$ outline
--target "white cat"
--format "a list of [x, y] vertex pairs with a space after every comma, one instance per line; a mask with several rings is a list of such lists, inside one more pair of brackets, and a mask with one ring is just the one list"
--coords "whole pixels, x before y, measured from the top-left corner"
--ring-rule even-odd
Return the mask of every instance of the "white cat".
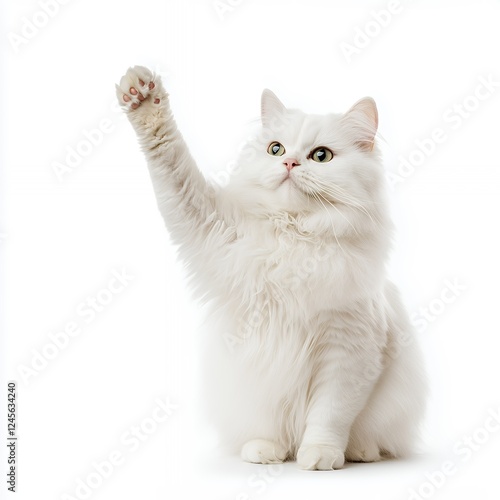
[[210, 185], [198, 169], [174, 121], [162, 82], [148, 69], [137, 66], [128, 70], [117, 87], [118, 97], [136, 131], [147, 160], [161, 214], [189, 269], [198, 295], [212, 307], [207, 375], [212, 413], [224, 443], [239, 449], [244, 460], [257, 463], [274, 463], [296, 459], [302, 469], [341, 469], [345, 460], [370, 462], [385, 456], [401, 456], [409, 452], [423, 416], [426, 390], [421, 356], [396, 288], [384, 276], [392, 229], [386, 204], [384, 174], [375, 140], [378, 121], [377, 107], [371, 98], [363, 98], [344, 114], [310, 115], [287, 109], [269, 89], [262, 93], [262, 130], [241, 154], [238, 170], [224, 189]]

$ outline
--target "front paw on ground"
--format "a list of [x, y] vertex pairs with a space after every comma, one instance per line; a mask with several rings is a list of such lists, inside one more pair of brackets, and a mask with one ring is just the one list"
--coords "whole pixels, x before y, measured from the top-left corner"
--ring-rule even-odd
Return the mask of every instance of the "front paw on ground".
[[287, 457], [287, 450], [279, 444], [269, 440], [261, 439], [255, 439], [248, 442], [242, 447], [241, 456], [243, 460], [251, 463], [268, 464], [283, 463]]
[[297, 454], [297, 463], [302, 469], [311, 470], [330, 470], [342, 468], [345, 460], [343, 451], [333, 446], [327, 445], [302, 445]]
[[378, 445], [372, 442], [372, 443], [369, 442], [364, 444], [364, 446], [358, 445], [359, 446], [348, 445], [346, 452], [346, 459], [351, 462], [373, 462], [380, 461], [381, 457]]

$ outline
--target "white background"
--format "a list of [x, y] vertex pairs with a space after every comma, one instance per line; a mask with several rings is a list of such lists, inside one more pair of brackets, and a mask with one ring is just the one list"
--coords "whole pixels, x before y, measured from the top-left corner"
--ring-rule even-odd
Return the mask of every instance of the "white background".
[[[2, 131], [1, 230], [2, 284], [3, 378], [18, 380], [18, 499], [84, 498], [76, 485], [92, 477], [91, 499], [127, 499], [200, 498], [236, 500], [275, 498], [366, 498], [390, 500], [417, 498], [498, 498], [499, 425], [487, 425], [489, 412], [500, 412], [498, 346], [498, 255], [500, 86], [473, 98], [481, 78], [499, 82], [499, 1], [401, 1], [385, 26], [375, 24], [373, 14], [397, 5], [386, 1], [367, 2], [242, 0], [221, 15], [211, 0], [118, 2], [71, 0], [22, 42], [26, 20], [44, 23], [40, 1], [3, 2], [1, 127]], [[419, 327], [418, 335], [427, 360], [432, 391], [421, 456], [375, 464], [353, 464], [340, 471], [315, 473], [300, 471], [294, 462], [273, 468], [242, 463], [238, 458], [219, 457], [200, 410], [199, 348], [202, 336], [200, 307], [190, 297], [183, 272], [157, 210], [145, 162], [129, 124], [116, 109], [114, 85], [130, 65], [146, 64], [163, 75], [177, 121], [203, 171], [210, 176], [216, 168], [226, 169], [259, 113], [260, 93], [265, 86], [274, 90], [288, 106], [318, 113], [344, 110], [365, 94], [378, 101], [384, 158], [388, 171], [398, 173], [400, 156], [407, 158], [440, 127], [446, 137], [390, 191], [397, 231], [390, 271]], [[89, 323], [79, 305], [106, 288], [114, 269], [134, 277]], [[77, 323], [82, 332], [54, 355], [49, 335], [62, 331], [70, 321]], [[66, 162], [68, 149], [80, 146], [87, 154], [78, 165], [58, 178], [53, 164]], [[92, 463], [105, 461], [112, 454], [121, 453], [122, 461], [100, 485]], [[153, 428], [152, 416], [160, 396], [177, 405], [169, 419]], [[135, 452], [121, 438], [141, 423], [150, 432]], [[102, 125], [108, 126], [100, 143], [85, 149], [85, 133]], [[362, 43], [360, 30], [371, 32], [363, 47], [348, 60], [341, 44]], [[45, 351], [54, 356], [27, 376], [20, 373]], [[449, 303], [440, 301], [448, 279], [461, 285], [458, 292], [445, 292]], [[2, 401], [2, 472], [5, 468], [5, 405]], [[445, 478], [439, 472], [444, 461], [453, 473]], [[435, 312], [425, 320], [418, 308], [430, 308]], [[470, 109], [458, 120], [455, 105]]]

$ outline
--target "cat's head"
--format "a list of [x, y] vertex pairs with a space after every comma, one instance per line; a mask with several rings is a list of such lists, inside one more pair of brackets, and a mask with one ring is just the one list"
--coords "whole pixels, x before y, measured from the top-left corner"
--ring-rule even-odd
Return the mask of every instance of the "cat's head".
[[265, 89], [262, 95], [261, 120], [262, 126], [257, 136], [247, 144], [240, 155], [238, 172], [232, 176], [229, 188], [235, 193], [248, 210], [258, 214], [271, 215], [275, 213], [287, 212], [293, 215], [323, 213], [339, 225], [344, 225], [354, 217], [365, 218], [381, 201], [380, 197], [383, 191], [383, 171], [375, 141], [378, 123], [378, 113], [374, 100], [368, 97], [360, 100], [344, 114], [309, 115], [297, 110], [287, 109], [271, 91]]

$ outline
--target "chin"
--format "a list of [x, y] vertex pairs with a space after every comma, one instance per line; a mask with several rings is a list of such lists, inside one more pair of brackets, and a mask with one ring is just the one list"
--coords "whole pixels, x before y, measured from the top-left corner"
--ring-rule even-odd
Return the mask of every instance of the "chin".
[[302, 189], [295, 183], [297, 182], [289, 178], [284, 181], [276, 188], [275, 192], [277, 200], [277, 204], [279, 207], [280, 211], [285, 211], [291, 213], [301, 213], [311, 208], [311, 197]]

